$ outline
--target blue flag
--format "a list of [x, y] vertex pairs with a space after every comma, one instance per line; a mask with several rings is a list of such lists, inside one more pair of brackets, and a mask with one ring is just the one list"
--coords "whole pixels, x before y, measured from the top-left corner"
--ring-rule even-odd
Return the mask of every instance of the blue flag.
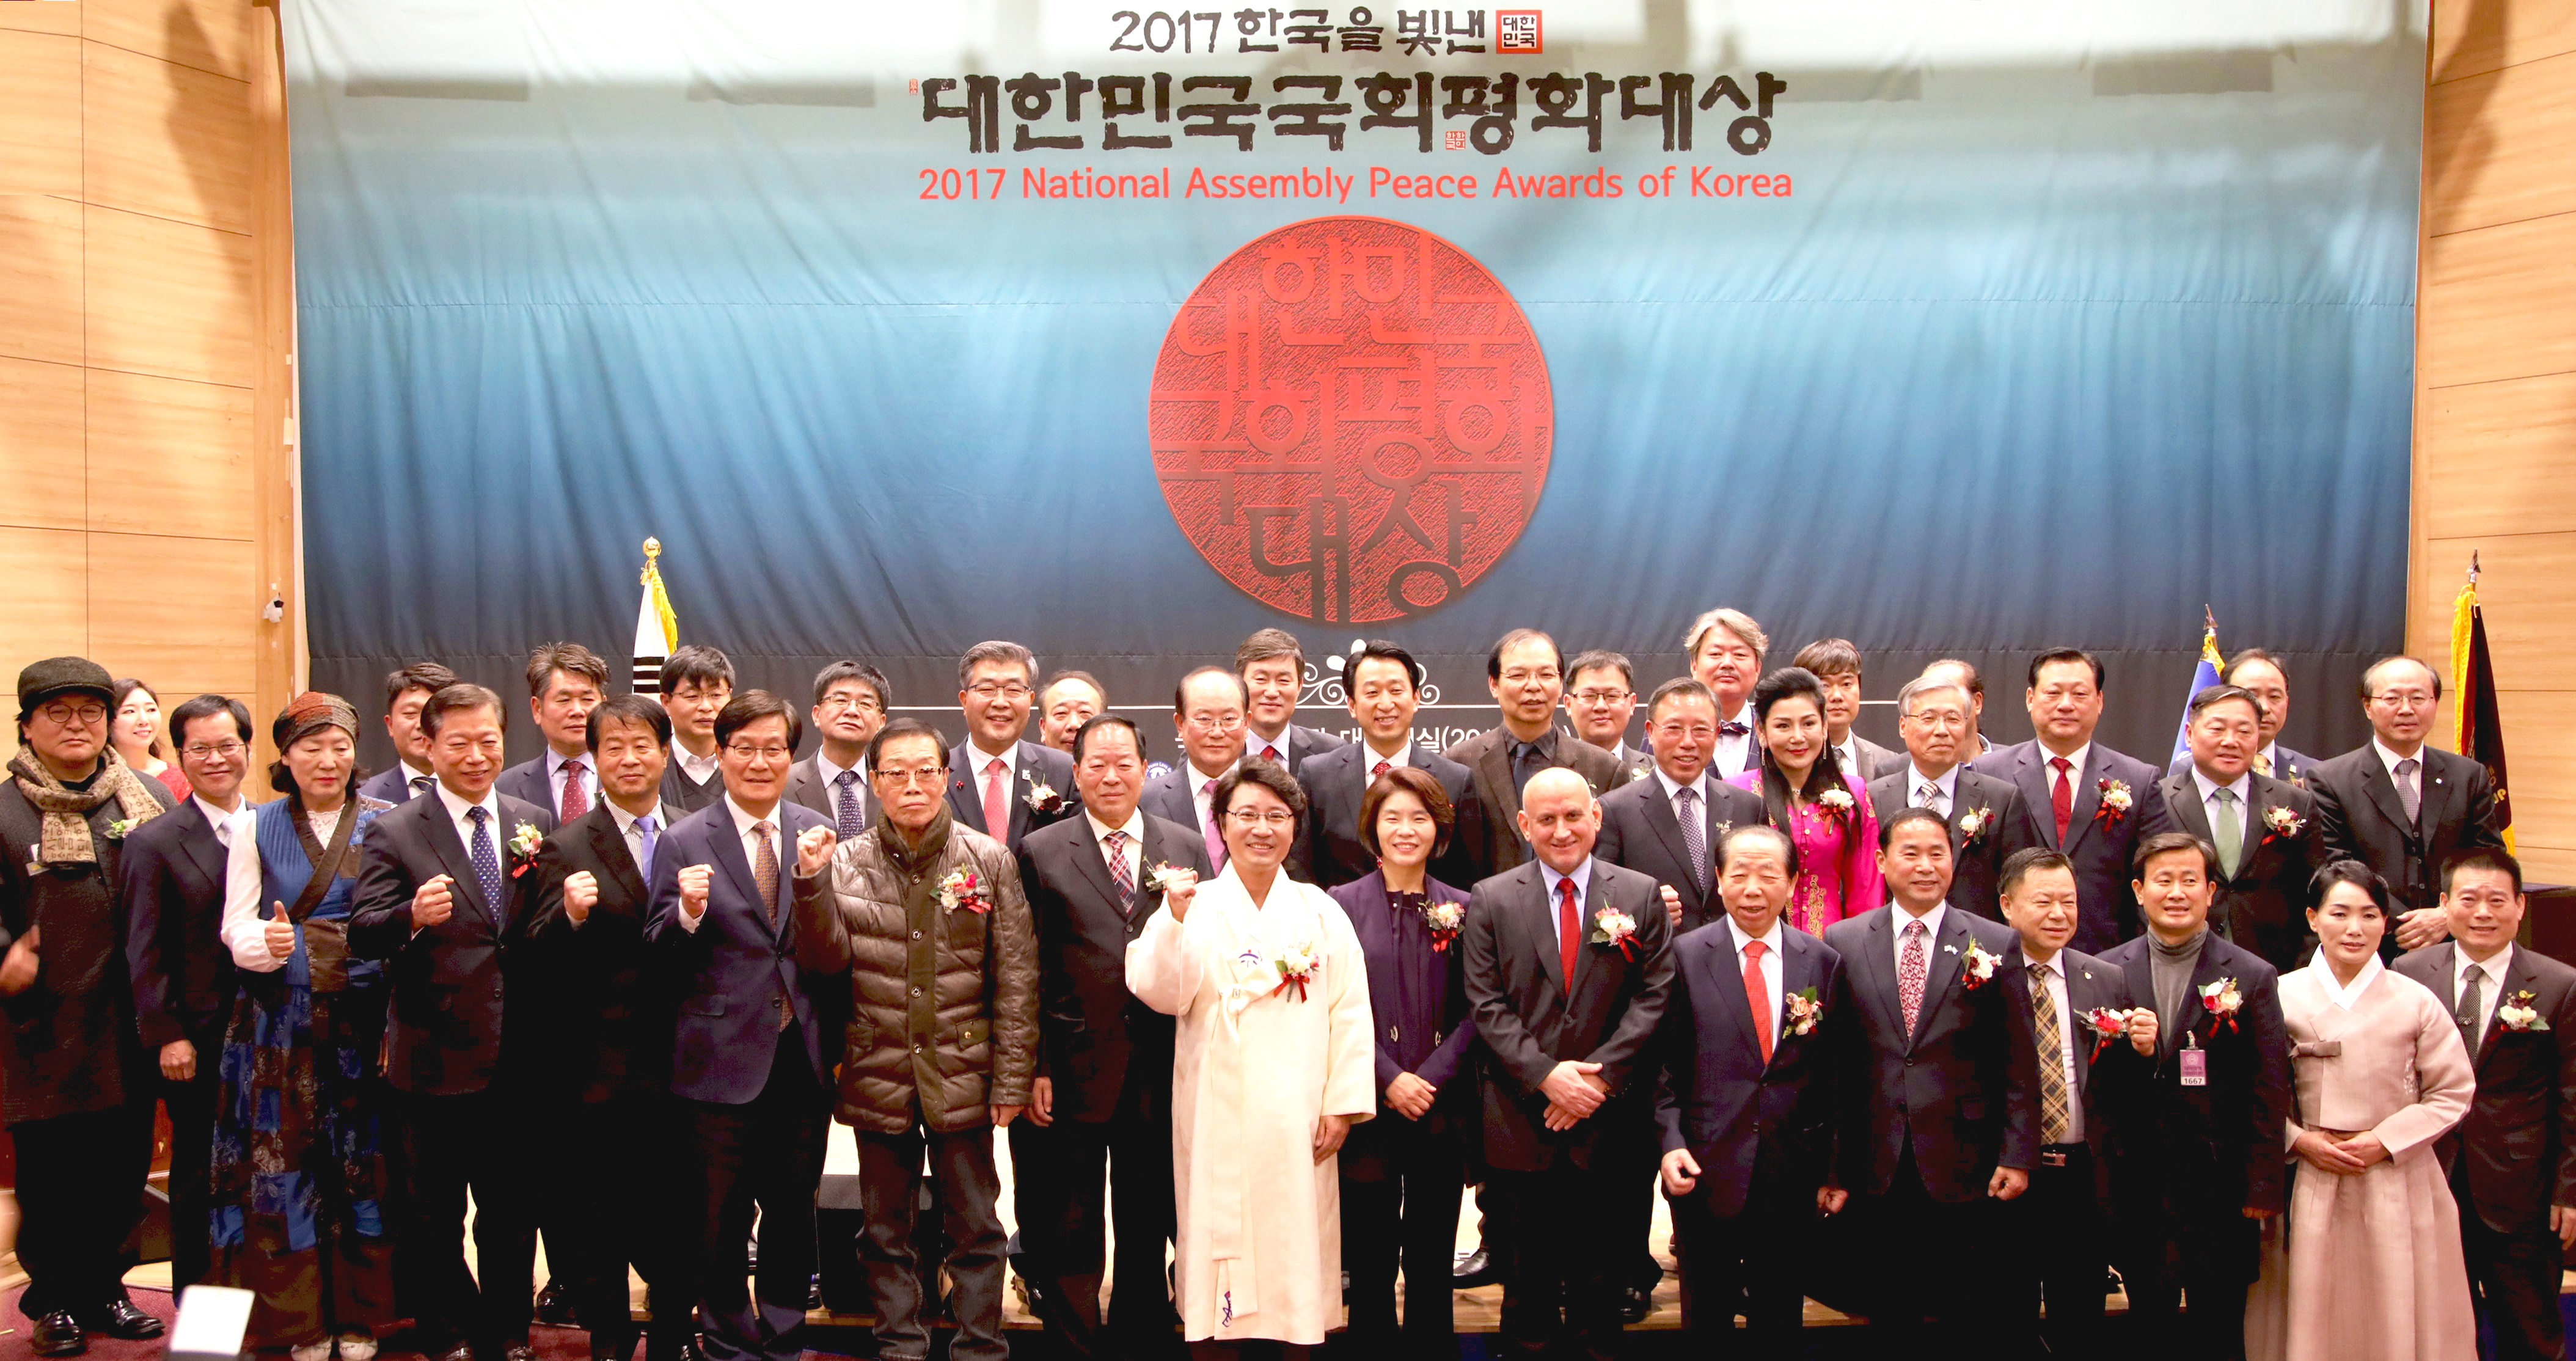
[[2189, 702], [2203, 690], [2221, 683], [2220, 671], [2223, 663], [2217, 638], [2213, 612], [2205, 604], [2205, 630], [2199, 659], [2186, 694], [2185, 706], [2168, 764], [2182, 760], [2189, 755], [2187, 736], [2190, 719]]

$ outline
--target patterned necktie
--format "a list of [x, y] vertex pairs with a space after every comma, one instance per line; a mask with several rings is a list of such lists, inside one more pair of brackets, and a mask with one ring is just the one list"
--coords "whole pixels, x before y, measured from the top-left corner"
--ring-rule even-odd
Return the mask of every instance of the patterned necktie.
[[2420, 766], [2418, 760], [2410, 757], [2400, 760], [2395, 768], [2398, 793], [2411, 829], [2420, 826], [2420, 788], [2417, 776]]
[[1203, 834], [1212, 869], [1221, 872], [1225, 863], [1225, 850], [1220, 831], [1219, 822], [1220, 814], [1214, 804], [1214, 792], [1217, 782], [1211, 779], [1204, 782], [1199, 795], [1208, 801], [1208, 812]]
[[1371, 771], [1370, 779], [1371, 783], [1384, 776], [1391, 767], [1391, 762], [1384, 760], [1378, 760]]
[[1925, 944], [1927, 932], [1923, 923], [1918, 918], [1904, 927], [1904, 943], [1900, 958], [1898, 974], [1902, 1019], [1909, 1042], [1914, 1033], [1924, 998], [1928, 971]]
[[994, 839], [1007, 843], [1011, 814], [1005, 794], [1007, 765], [996, 757], [988, 763], [982, 799], [986, 832]]
[[2067, 838], [2072, 815], [2073, 799], [2071, 764], [2065, 757], [2051, 757], [2048, 763], [2057, 774], [2052, 783], [2051, 802], [2058, 844], [2062, 850]]
[[837, 787], [836, 822], [836, 835], [843, 840], [856, 840], [864, 832], [863, 803], [858, 787], [858, 777], [855, 771], [842, 771], [833, 781]]
[[1124, 914], [1128, 913], [1135, 894], [1135, 882], [1124, 854], [1124, 846], [1128, 838], [1122, 830], [1113, 829], [1105, 834], [1103, 838], [1108, 870], [1118, 893], [1120, 910]]
[[755, 824], [753, 830], [756, 842], [752, 866], [756, 885], [769, 923], [774, 927], [777, 921], [777, 902], [780, 874], [780, 863], [774, 847], [772, 824], [765, 820]]
[[2050, 965], [2033, 965], [2029, 970], [2029, 987], [2034, 1008], [2033, 1018], [2035, 1045], [2040, 1059], [2041, 1141], [2045, 1146], [2068, 1143], [2071, 1122], [2069, 1093], [2066, 1082], [2062, 1035], [2057, 1008], [2048, 984], [2055, 972]]
[[1934, 811], [1946, 819], [1948, 812], [1938, 784], [1927, 780], [1918, 790], [1917, 805]]
[[1694, 788], [1685, 786], [1675, 790], [1676, 814], [1683, 836], [1694, 888], [1704, 898], [1708, 889], [1709, 855], [1706, 840], [1705, 820], [1698, 807], [1698, 796]]
[[408, 786], [411, 797], [420, 797], [429, 794], [435, 782], [432, 775], [419, 775], [410, 779]]
[[1559, 941], [1562, 973], [1566, 996], [1571, 996], [1581, 940], [1581, 930], [1574, 886], [1570, 878], [1559, 880]]
[[584, 764], [577, 759], [566, 762], [563, 767], [564, 785], [561, 800], [560, 820], [565, 826], [584, 815], [588, 810], [587, 794], [582, 779]]
[[1744, 948], [1746, 959], [1743, 974], [1743, 984], [1751, 1011], [1752, 1022], [1760, 1054], [1766, 1064], [1771, 1060], [1774, 1048], [1772, 1028], [1774, 1010], [1760, 962], [1768, 948], [1763, 941], [1748, 941]]
[[2473, 966], [2462, 976], [2456, 1020], [2473, 1061], [2477, 1054], [2482, 1041], [2483, 984], [2485, 979], [2485, 969]]
[[2255, 773], [2268, 777], [2273, 775], [2273, 763], [2270, 754], [2258, 752], [2253, 758], [2251, 765]]
[[1719, 734], [1722, 738], [1731, 737], [1740, 737], [1749, 735], [1750, 729], [1748, 725], [1739, 721], [1729, 721], [1719, 724]]
[[637, 817], [633, 825], [639, 836], [640, 846], [638, 865], [642, 878], [648, 886], [652, 883], [653, 866], [658, 843], [657, 819], [651, 815]]
[[472, 827], [469, 839], [470, 859], [486, 904], [491, 912], [496, 928], [506, 925], [501, 871], [489, 823], [489, 811], [478, 804], [467, 811]]
[[2215, 806], [2210, 813], [2213, 844], [2218, 853], [2222, 874], [2232, 879], [2237, 872], [2243, 832], [2240, 818], [2236, 811], [2236, 795], [2232, 789], [2222, 786], [2213, 790], [2210, 797]]

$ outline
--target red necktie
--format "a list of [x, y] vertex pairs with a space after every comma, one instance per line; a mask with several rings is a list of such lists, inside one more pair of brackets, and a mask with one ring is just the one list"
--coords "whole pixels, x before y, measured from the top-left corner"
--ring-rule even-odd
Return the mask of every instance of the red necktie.
[[1379, 760], [1373, 767], [1370, 778], [1372, 783], [1377, 779], [1383, 776], [1391, 767], [1391, 762], [1384, 760]]
[[982, 799], [986, 830], [993, 839], [1007, 843], [1011, 813], [1006, 797], [1006, 780], [1007, 768], [1004, 762], [997, 758], [988, 763]]
[[2063, 757], [2052, 757], [2048, 763], [2058, 774], [2052, 782], [2052, 807], [2059, 846], [2063, 848], [2071, 821], [2073, 798], [2070, 761]]
[[565, 780], [561, 803], [560, 822], [566, 825], [583, 816], [588, 810], [586, 791], [582, 781], [583, 765], [579, 760], [567, 761], [563, 768]]
[[1275, 746], [1266, 744], [1261, 755], [1267, 760], [1284, 768], [1285, 762]]
[[1562, 971], [1567, 995], [1571, 996], [1582, 937], [1574, 887], [1570, 877], [1559, 880], [1559, 930]]
[[1768, 947], [1762, 941], [1749, 941], [1744, 948], [1746, 959], [1743, 975], [1743, 983], [1751, 1011], [1754, 1031], [1763, 1061], [1767, 1064], [1772, 1056], [1774, 1045], [1772, 1033], [1772, 1006], [1760, 961]]

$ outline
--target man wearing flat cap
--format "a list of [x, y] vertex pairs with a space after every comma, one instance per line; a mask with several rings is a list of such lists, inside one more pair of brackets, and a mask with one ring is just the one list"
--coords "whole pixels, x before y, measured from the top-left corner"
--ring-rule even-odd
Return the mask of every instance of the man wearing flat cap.
[[114, 682], [104, 667], [81, 657], [58, 657], [30, 664], [18, 677], [18, 750], [0, 787], [0, 1016], [0, 1115], [17, 1145], [18, 1256], [30, 1279], [18, 1307], [33, 1324], [30, 1341], [36, 1356], [71, 1356], [85, 1351], [88, 1331], [130, 1341], [159, 1337], [164, 1325], [135, 1307], [123, 1290], [124, 1241], [138, 1218], [151, 1153], [154, 1088], [139, 1036], [112, 889], [123, 836], [174, 804], [166, 788], [128, 767], [108, 741]]

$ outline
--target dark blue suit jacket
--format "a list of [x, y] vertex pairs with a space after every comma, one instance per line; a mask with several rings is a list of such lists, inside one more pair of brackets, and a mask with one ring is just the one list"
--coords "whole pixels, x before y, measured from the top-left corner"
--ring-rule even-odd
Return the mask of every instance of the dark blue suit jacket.
[[[679, 1009], [671, 1068], [673, 1094], [696, 1101], [739, 1106], [757, 1098], [768, 1081], [780, 1030], [773, 1002], [783, 988], [791, 1003], [807, 1059], [818, 1078], [818, 1101], [831, 1097], [823, 1046], [826, 1021], [843, 1009], [834, 1005], [848, 985], [838, 977], [818, 979], [810, 990], [796, 965], [792, 901], [796, 841], [808, 830], [831, 825], [819, 812], [782, 800], [772, 815], [780, 827], [780, 872], [774, 918], [763, 906], [727, 799], [721, 799], [675, 824], [657, 845], [645, 934], [664, 953]], [[696, 865], [714, 866], [705, 913], [693, 932], [681, 923], [679, 869]], [[841, 1041], [835, 1034], [830, 1051], [837, 1059]]]
[[[2061, 950], [2055, 963], [2067, 987], [2075, 1077], [2074, 1102], [2083, 1114], [2083, 1142], [2094, 1156], [2096, 1198], [2109, 1194], [2109, 1170], [2106, 1158], [2112, 1132], [2126, 1104], [2135, 1102], [2140, 1085], [2152, 1077], [2153, 1059], [2139, 1054], [2125, 1036], [2102, 1045], [2085, 1027], [2083, 1018], [2095, 1009], [2126, 1010], [2142, 1005], [2153, 1008], [2152, 994], [2142, 1002], [2131, 993], [2126, 972], [2119, 968], [2071, 949]], [[2031, 1013], [2030, 979], [2021, 950], [2015, 949], [1998, 972], [1998, 979], [2015, 1005]], [[2056, 1056], [2037, 1052], [2036, 1063], [2056, 1062]]]
[[[1146, 1110], [1168, 1112], [1176, 1022], [1142, 1002], [1126, 987], [1126, 949], [1162, 904], [1162, 894], [1149, 883], [1155, 865], [1167, 863], [1212, 878], [1201, 838], [1186, 828], [1145, 814], [1139, 879], [1132, 899], [1123, 904], [1087, 818], [1078, 817], [1038, 829], [1023, 841], [1016, 859], [1038, 943], [1041, 1046], [1038, 1072], [1053, 1082], [1055, 1118], [1102, 1122], [1118, 1115], [1122, 1095], [1141, 1100]], [[1131, 1072], [1143, 1080], [1130, 1086]]]
[[[1343, 1153], [1343, 1171], [1367, 1181], [1381, 1171], [1373, 1161], [1404, 1137], [1448, 1139], [1462, 1158], [1466, 1150], [1462, 1137], [1475, 1121], [1474, 1071], [1468, 1062], [1477, 1036], [1464, 981], [1463, 931], [1442, 950], [1434, 950], [1429, 930], [1417, 914], [1396, 915], [1380, 871], [1327, 891], [1350, 919], [1364, 952], [1375, 1027], [1377, 1117], [1353, 1127]], [[1417, 1123], [1384, 1104], [1384, 1090], [1398, 1075], [1409, 1072], [1437, 1088], [1432, 1112]], [[1427, 903], [1468, 903], [1470, 895], [1431, 878], [1426, 884]]]
[[[2158, 787], [2161, 776], [2154, 768], [2096, 742], [2088, 749], [2085, 768], [2076, 774], [2068, 836], [2061, 846], [2055, 827], [2047, 754], [2035, 740], [1990, 752], [1970, 764], [1974, 770], [2017, 785], [2025, 821], [2018, 843], [2059, 850], [2073, 863], [2079, 892], [2079, 923], [2070, 947], [2094, 956], [2139, 934], [2140, 919], [2132, 888], [2134, 847], [2144, 838], [2173, 828]], [[2115, 818], [2103, 815], [2100, 786], [2106, 780], [2127, 784], [2133, 805]]]
[[1673, 887], [1682, 900], [1682, 918], [1676, 932], [1688, 932], [1721, 920], [1726, 914], [1718, 890], [1714, 859], [1725, 828], [1755, 825], [1767, 820], [1761, 794], [1708, 778], [1708, 798], [1702, 806], [1704, 844], [1709, 863], [1700, 869], [1709, 878], [1706, 894], [1697, 893], [1688, 872], [1688, 857], [1682, 829], [1661, 781], [1652, 770], [1601, 796], [1602, 824], [1594, 852], [1597, 856], [1655, 879], [1659, 885]]
[[1836, 1053], [1840, 1031], [1855, 1024], [1841, 957], [1821, 940], [1783, 924], [1780, 956], [1783, 994], [1795, 995], [1811, 988], [1824, 1010], [1804, 1036], [1784, 1031], [1785, 996], [1772, 999], [1773, 1052], [1766, 1063], [1752, 1028], [1750, 1004], [1728, 925], [1721, 919], [1680, 936], [1673, 945], [1674, 984], [1659, 1040], [1664, 1055], [1655, 1108], [1664, 1152], [1687, 1148], [1702, 1170], [1694, 1194], [1718, 1217], [1741, 1213], [1756, 1174], [1791, 1177], [1802, 1194], [1826, 1183], [1830, 1169]]
[[[1013, 768], [1012, 805], [1006, 841], [1009, 849], [1016, 852], [1028, 832], [1077, 815], [1080, 811], [1079, 795], [1074, 786], [1072, 759], [1062, 752], [1023, 740], [1018, 743]], [[980, 769], [969, 770], [969, 763], [979, 760], [971, 743], [961, 743], [949, 751], [950, 783], [947, 800], [953, 817], [979, 833], [986, 829], [982, 797], [984, 777]], [[1031, 807], [1030, 798], [1040, 780], [1060, 798], [1054, 811], [1041, 813]]]
[[1838, 1143], [1839, 1185], [1855, 1192], [1886, 1194], [1910, 1149], [1925, 1192], [1936, 1201], [1958, 1203], [1982, 1199], [1995, 1167], [2032, 1168], [2038, 1148], [2036, 1065], [2028, 1006], [2015, 1006], [1998, 978], [1970, 989], [1962, 966], [1972, 943], [1997, 958], [1997, 974], [2020, 945], [2018, 934], [1998, 923], [1949, 908], [1928, 944], [1928, 976], [1914, 1032], [1904, 1030], [1896, 958], [1896, 908], [1890, 905], [1835, 923], [1824, 938], [1845, 962], [1858, 1025], [1845, 1030], [1844, 1110]]
[[[2282, 1210], [2286, 1196], [2284, 1124], [2294, 1098], [2286, 1026], [2278, 998], [2278, 971], [2252, 952], [2209, 933], [2194, 968], [2186, 1017], [2160, 1017], [2159, 1055], [2114, 1143], [2115, 1153], [2127, 1166], [2119, 1193], [2135, 1223], [2171, 1222], [2172, 1216], [2213, 1213], [2222, 1218], [2242, 1208]], [[2150, 939], [2141, 936], [2106, 953], [2098, 962], [2123, 973], [2132, 999], [2154, 1006]], [[2225, 978], [2235, 978], [2242, 1003], [2232, 1026], [2197, 1003], [2199, 989]], [[2182, 1087], [2176, 1053], [2186, 1031], [2195, 1046], [2208, 1051], [2206, 1086]], [[2246, 1279], [2253, 1279], [2252, 1234], [2241, 1243]]]
[[[237, 985], [232, 959], [218, 932], [227, 881], [227, 852], [193, 798], [137, 827], [125, 840], [115, 892], [126, 924], [125, 949], [141, 1037], [148, 1052], [185, 1038], [202, 1051], [221, 1044]], [[201, 1073], [211, 1071], [215, 1056], [201, 1053]]]
[[[1301, 860], [1315, 883], [1328, 889], [1375, 873], [1376, 861], [1359, 838], [1358, 821], [1368, 784], [1367, 771], [1376, 762], [1364, 743], [1352, 743], [1317, 753], [1302, 765], [1297, 776], [1310, 804], [1301, 829]], [[1473, 789], [1473, 774], [1467, 767], [1437, 754], [1426, 746], [1415, 745], [1408, 762], [1438, 780], [1452, 805], [1453, 825], [1448, 847], [1428, 866], [1433, 879], [1452, 884], [1475, 884], [1485, 875], [1478, 857], [1486, 841], [1482, 811]]]
[[401, 764], [398, 760], [394, 765], [367, 778], [360, 786], [358, 792], [361, 797], [382, 801], [398, 807], [411, 799], [412, 792]]

